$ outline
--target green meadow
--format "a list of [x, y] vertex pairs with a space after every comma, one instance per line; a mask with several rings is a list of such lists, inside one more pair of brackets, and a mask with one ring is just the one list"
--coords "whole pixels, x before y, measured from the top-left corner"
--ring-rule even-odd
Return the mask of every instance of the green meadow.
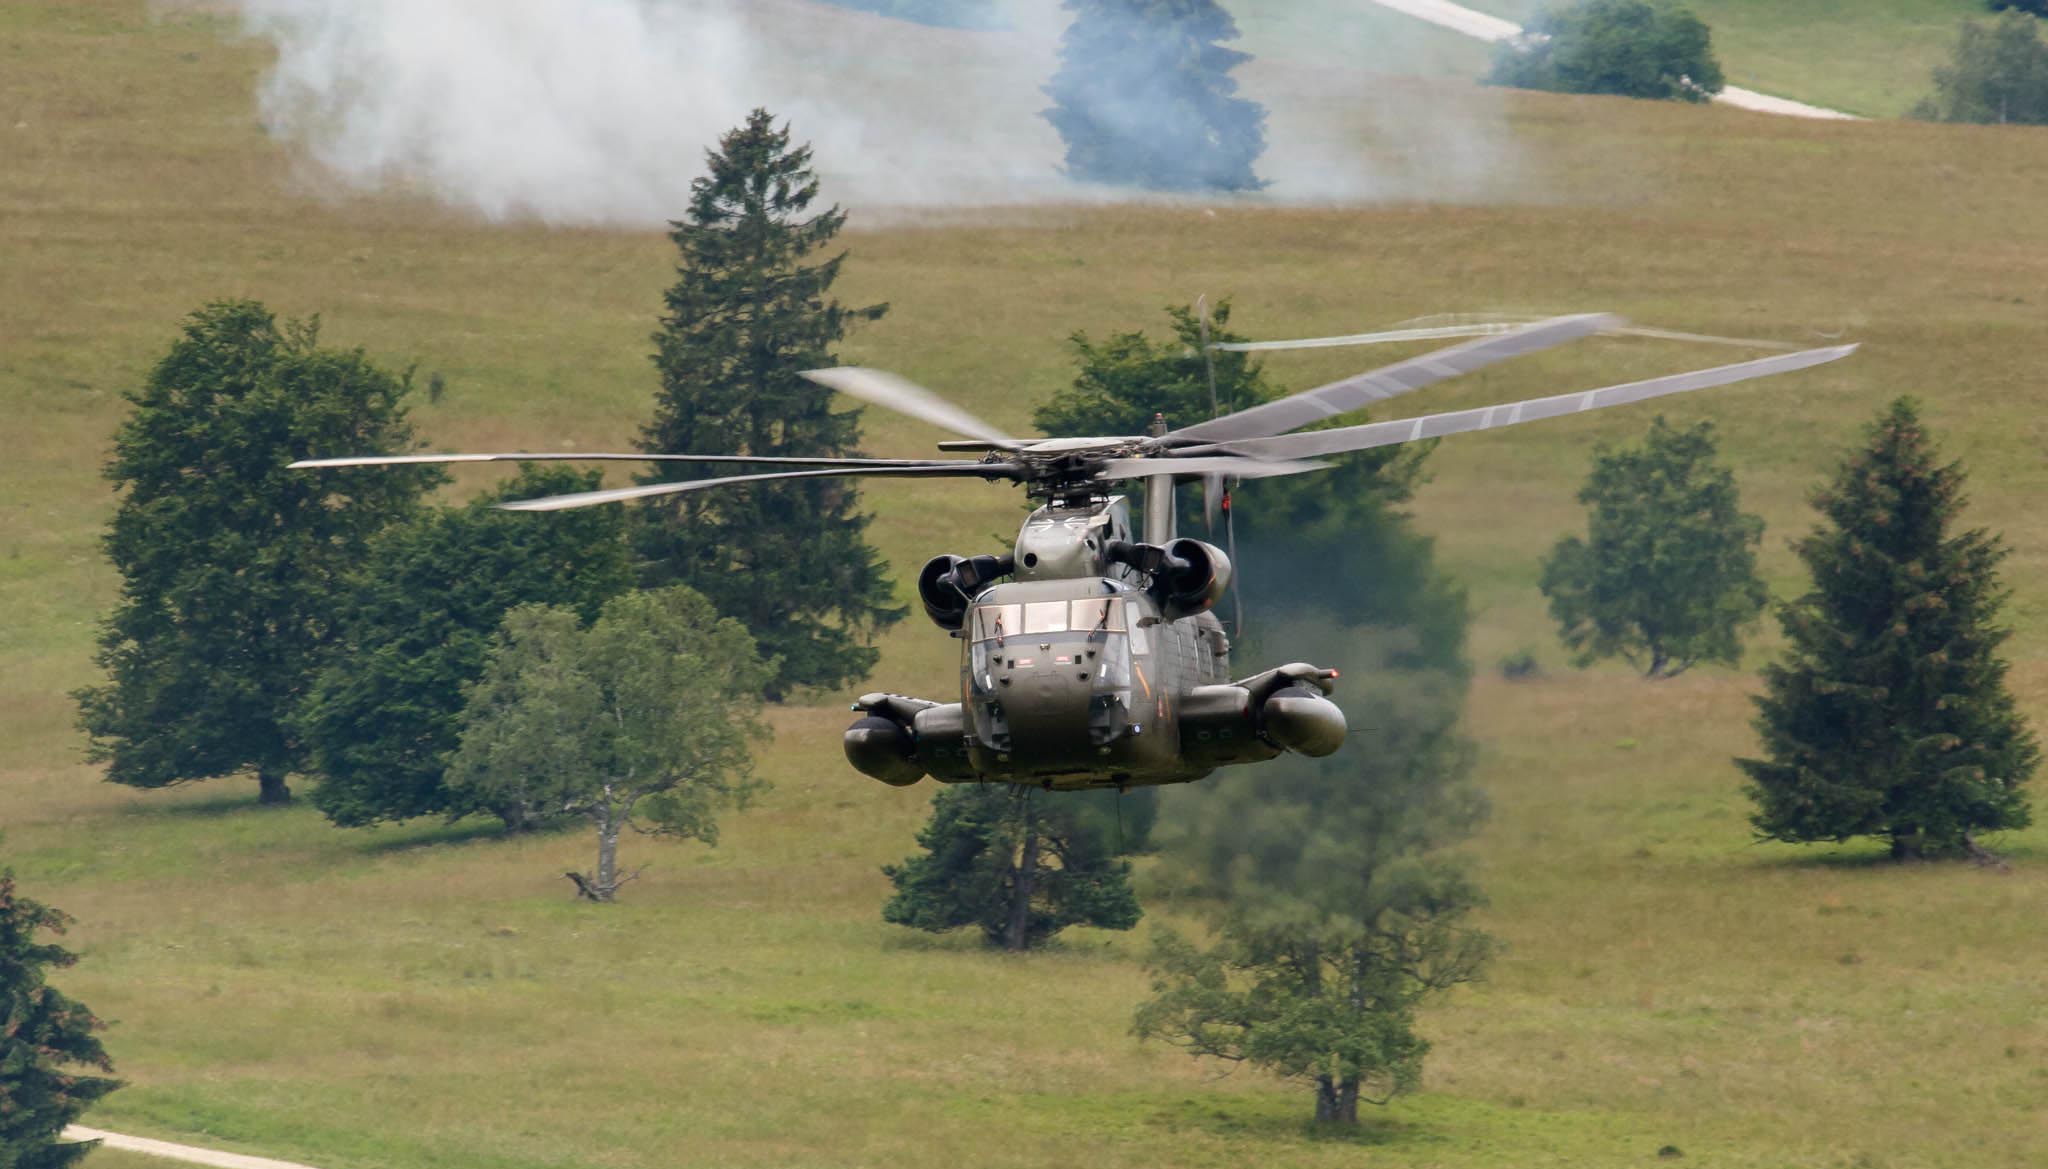
[[[1633, 408], [1443, 442], [1413, 511], [1471, 595], [1476, 676], [1468, 721], [1495, 816], [1472, 846], [1493, 902], [1483, 923], [1508, 943], [1490, 978], [1431, 1007], [1426, 1084], [1343, 1137], [1311, 1132], [1309, 1094], [1243, 1069], [1229, 1074], [1128, 1036], [1147, 936], [1081, 932], [1020, 959], [883, 925], [881, 866], [908, 852], [931, 789], [892, 790], [853, 774], [838, 754], [847, 694], [780, 708], [760, 765], [777, 787], [711, 848], [629, 840], [628, 859], [652, 867], [608, 909], [575, 903], [563, 870], [588, 864], [585, 833], [503, 841], [479, 823], [338, 831], [307, 807], [264, 812], [243, 780], [149, 794], [106, 785], [84, 761], [66, 692], [91, 680], [91, 628], [118, 588], [95, 545], [113, 498], [97, 474], [123, 403], [193, 308], [215, 296], [254, 296], [284, 315], [321, 315], [325, 338], [446, 379], [446, 395], [415, 410], [421, 434], [449, 450], [627, 444], [652, 400], [648, 337], [674, 260], [662, 233], [487, 225], [406, 197], [335, 196], [255, 123], [249, 93], [266, 57], [205, 8], [152, 9], [140, 0], [42, 0], [0, 8], [0, 830], [24, 890], [74, 914], [81, 961], [60, 983], [104, 1016], [125, 1087], [89, 1115], [92, 1126], [347, 1169], [735, 1166], [1705, 1166], [1834, 1169], [2023, 1166], [2048, 1146], [2048, 829], [1995, 840], [2013, 871], [1884, 864], [1875, 848], [1754, 845], [1731, 757], [1750, 749], [1751, 673], [1701, 669], [1661, 684], [1565, 664], [1534, 585], [1542, 552], [1582, 521], [1574, 496], [1595, 444], [1639, 435], [1652, 412]], [[1347, 332], [1435, 312], [1611, 310], [1670, 329], [1865, 345], [1846, 363], [1669, 402], [1669, 418], [1714, 418], [1749, 507], [1766, 517], [1765, 573], [1780, 597], [1802, 587], [1786, 541], [1812, 523], [1805, 497], [1886, 400], [1916, 394], [1946, 451], [1972, 470], [1971, 520], [2006, 534], [2014, 680], [2024, 709], [2048, 714], [2048, 523], [2041, 359], [2048, 351], [2048, 133], [2023, 129], [1811, 123], [1718, 109], [1482, 91], [1455, 80], [1404, 80], [1388, 90], [1483, 126], [1496, 149], [1484, 188], [1432, 195], [1429, 151], [1362, 110], [1341, 145], [1414, 175], [1414, 197], [1360, 207], [1135, 205], [855, 216], [843, 296], [894, 305], [843, 357], [904, 372], [1013, 430], [1071, 373], [1070, 332], [1161, 327], [1163, 305], [1230, 295], [1238, 328], [1261, 338]], [[1601, 339], [1402, 400], [1387, 418], [1561, 392], [1734, 359], [1728, 349]], [[865, 492], [901, 587], [924, 557], [1006, 543], [1020, 500], [996, 486], [880, 483]], [[914, 619], [888, 633], [875, 687], [942, 694], [956, 644]], [[1282, 28], [1248, 77], [1276, 102], [1314, 102], [1329, 60]], [[1278, 380], [1305, 389], [1383, 355], [1329, 350], [1272, 359]], [[943, 435], [870, 411], [870, 453], [917, 455]], [[1526, 646], [1545, 666], [1536, 681], [1503, 682], [1492, 665]], [[1145, 871], [1147, 909], [1171, 917], [1174, 891]], [[141, 1169], [149, 1160], [101, 1152], [93, 1169]], [[1871, 15], [1960, 7], [1898, 0]]]

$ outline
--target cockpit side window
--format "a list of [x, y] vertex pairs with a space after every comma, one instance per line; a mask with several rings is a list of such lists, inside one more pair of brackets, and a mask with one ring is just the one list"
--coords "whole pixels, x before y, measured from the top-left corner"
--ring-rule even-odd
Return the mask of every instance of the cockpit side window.
[[1070, 628], [1079, 631], [1122, 632], [1125, 627], [1123, 602], [1115, 597], [1074, 601], [1071, 606]]
[[1023, 633], [1022, 606], [1015, 604], [993, 604], [976, 607], [974, 636], [977, 641], [994, 640]]

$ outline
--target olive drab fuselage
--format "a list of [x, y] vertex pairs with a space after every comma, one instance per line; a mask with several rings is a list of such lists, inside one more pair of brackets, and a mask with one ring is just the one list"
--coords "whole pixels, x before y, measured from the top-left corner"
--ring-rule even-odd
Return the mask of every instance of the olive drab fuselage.
[[959, 702], [945, 703], [881, 694], [864, 696], [856, 707], [867, 715], [846, 732], [847, 755], [857, 768], [886, 782], [905, 785], [928, 774], [944, 782], [1010, 782], [1059, 789], [1142, 786], [1196, 781], [1222, 765], [1271, 759], [1288, 746], [1326, 754], [1342, 741], [1342, 715], [1323, 696], [1334, 673], [1299, 664], [1238, 684], [1230, 680], [1230, 647], [1224, 627], [1210, 609], [1229, 577], [1222, 553], [1193, 541], [1173, 541], [1171, 557], [1131, 542], [1128, 504], [1119, 496], [1075, 507], [1043, 506], [1026, 521], [1008, 558], [938, 558], [919, 579], [927, 612], [961, 642]]

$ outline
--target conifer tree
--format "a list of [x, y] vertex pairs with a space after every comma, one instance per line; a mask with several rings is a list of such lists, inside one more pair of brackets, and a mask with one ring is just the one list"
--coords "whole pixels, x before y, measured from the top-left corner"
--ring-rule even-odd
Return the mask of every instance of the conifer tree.
[[1954, 532], [1964, 500], [1961, 464], [1940, 462], [1911, 399], [1894, 401], [1815, 501], [1824, 523], [1796, 546], [1813, 579], [1812, 590], [1780, 609], [1788, 655], [1763, 673], [1767, 691], [1756, 700], [1763, 758], [1737, 760], [1749, 778], [1758, 835], [1787, 842], [1840, 841], [1863, 835], [1885, 838], [1897, 859], [1977, 851], [1975, 833], [2026, 826], [2031, 816], [2022, 787], [2039, 762], [2039, 749], [2004, 683], [2007, 667], [1998, 652], [2009, 633], [1996, 622], [2005, 595], [1996, 574], [2007, 551], [1997, 537], [1981, 529]]
[[1216, 0], [1064, 0], [1074, 19], [1063, 37], [1061, 67], [1045, 91], [1055, 104], [1044, 113], [1066, 143], [1066, 171], [1076, 180], [1170, 191], [1254, 190], [1265, 187], [1253, 167], [1264, 150], [1265, 107], [1236, 95], [1238, 85], [1229, 73], [1250, 56], [1221, 46], [1239, 35], [1233, 18]]
[[[792, 146], [790, 132], [758, 108], [708, 155], [709, 173], [693, 182], [691, 207], [670, 234], [680, 253], [677, 281], [668, 291], [654, 359], [662, 380], [654, 419], [642, 430], [642, 450], [783, 457], [854, 455], [860, 438], [859, 410], [834, 410], [830, 392], [800, 377], [801, 371], [837, 365], [832, 349], [855, 322], [880, 319], [887, 305], [848, 308], [828, 297], [846, 254], [816, 259], [846, 224], [838, 206], [811, 214], [819, 189], [808, 146]], [[780, 662], [767, 690], [775, 698], [796, 687], [832, 687], [866, 676], [877, 658], [866, 637], [902, 618], [907, 610], [892, 605], [893, 586], [864, 533], [870, 518], [859, 511], [859, 493], [842, 481], [813, 480], [690, 494], [646, 509], [638, 540], [653, 586], [684, 583], [751, 630], [764, 656]], [[698, 477], [697, 469], [664, 464], [641, 482]]]
[[1540, 586], [1579, 665], [1619, 654], [1651, 679], [1673, 677], [1700, 661], [1736, 664], [1741, 652], [1740, 631], [1757, 620], [1767, 601], [1767, 591], [1756, 570], [1755, 551], [1764, 528], [1761, 518], [1741, 511], [1733, 474], [1714, 462], [1713, 424], [1704, 421], [1681, 431], [1657, 417], [1641, 446], [1600, 450], [1579, 499], [1589, 510], [1589, 537], [1568, 536], [1544, 560]]
[[75, 694], [95, 759], [108, 761], [108, 780], [146, 789], [254, 771], [263, 803], [288, 801], [287, 775], [303, 767], [306, 749], [289, 720], [330, 639], [344, 579], [377, 531], [416, 512], [423, 492], [443, 479], [433, 467], [391, 467], [374, 473], [291, 470], [291, 461], [321, 454], [401, 454], [414, 444], [405, 406], [410, 379], [378, 369], [362, 352], [320, 348], [316, 322], [280, 324], [257, 303], [223, 301], [197, 311], [143, 388], [127, 396], [134, 409], [120, 429], [106, 474], [123, 492], [103, 544], [123, 582], [121, 600], [101, 628], [97, 659], [110, 681]]
[[62, 1169], [83, 1159], [98, 1142], [59, 1143], [60, 1134], [96, 1101], [121, 1085], [116, 1079], [82, 1073], [83, 1067], [111, 1073], [113, 1066], [94, 1032], [105, 1026], [85, 1007], [48, 984], [47, 970], [72, 966], [76, 957], [56, 944], [37, 941], [37, 933], [63, 934], [70, 917], [18, 894], [11, 871], [0, 870], [0, 1169]]
[[937, 933], [968, 926], [979, 926], [988, 942], [1014, 952], [1034, 947], [1072, 924], [1119, 930], [1135, 927], [1141, 912], [1129, 882], [1130, 864], [1117, 859], [1091, 803], [1069, 793], [1049, 793], [1000, 785], [960, 785], [943, 788], [934, 798], [932, 817], [916, 838], [923, 852], [884, 870], [898, 891], [883, 908], [883, 920]]

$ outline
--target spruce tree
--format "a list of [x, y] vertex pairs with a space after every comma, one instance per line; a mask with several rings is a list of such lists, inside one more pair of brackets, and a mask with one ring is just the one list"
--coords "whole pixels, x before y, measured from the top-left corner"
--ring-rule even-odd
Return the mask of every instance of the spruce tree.
[[1265, 187], [1253, 167], [1264, 150], [1265, 107], [1236, 95], [1237, 83], [1229, 74], [1250, 55], [1221, 46], [1239, 35], [1233, 18], [1216, 0], [1064, 0], [1074, 19], [1063, 37], [1061, 67], [1045, 91], [1055, 104], [1044, 113], [1066, 144], [1066, 170], [1075, 180], [1169, 191], [1256, 190]]
[[305, 764], [305, 746], [289, 720], [329, 644], [346, 573], [361, 561], [371, 536], [417, 511], [423, 492], [444, 476], [422, 465], [350, 472], [291, 470], [289, 463], [315, 455], [404, 453], [414, 445], [405, 405], [410, 378], [380, 370], [361, 352], [320, 348], [316, 322], [280, 324], [256, 302], [223, 301], [200, 309], [140, 390], [126, 395], [134, 409], [117, 434], [106, 476], [123, 492], [103, 544], [122, 581], [121, 599], [101, 628], [97, 659], [109, 682], [77, 692], [81, 725], [112, 782], [149, 788], [254, 771], [263, 803], [288, 801], [287, 775]]
[[1757, 808], [1751, 821], [1761, 837], [1789, 842], [1842, 841], [1861, 835], [1885, 838], [1898, 859], [1976, 851], [1975, 833], [2024, 827], [2031, 817], [2022, 786], [2040, 761], [2038, 747], [2005, 685], [2007, 665], [1998, 652], [2009, 633], [1996, 622], [2005, 595], [1996, 572], [2007, 552], [1999, 538], [1981, 529], [1954, 532], [1963, 503], [1964, 471], [1959, 463], [1941, 463], [1910, 399], [1895, 400], [1815, 502], [1824, 523], [1795, 547], [1813, 577], [1812, 590], [1779, 610], [1788, 648], [1785, 660], [1764, 670], [1766, 692], [1756, 700], [1763, 758], [1739, 760]]
[[[837, 456], [857, 453], [860, 410], [834, 410], [830, 392], [798, 376], [803, 371], [838, 364], [832, 350], [855, 322], [880, 319], [887, 305], [848, 308], [828, 297], [846, 254], [815, 258], [843, 228], [847, 215], [837, 206], [811, 214], [819, 189], [808, 146], [792, 146], [789, 129], [758, 108], [708, 155], [709, 173], [693, 182], [691, 207], [670, 235], [680, 253], [677, 282], [667, 291], [654, 360], [662, 380], [654, 418], [641, 432], [643, 451], [766, 456]], [[864, 533], [870, 518], [859, 510], [859, 493], [844, 481], [811, 480], [690, 494], [647, 508], [637, 539], [653, 586], [681, 583], [694, 588], [752, 631], [764, 656], [780, 661], [767, 692], [779, 698], [795, 687], [834, 687], [867, 676], [878, 656], [865, 640], [907, 613], [892, 604], [893, 586]], [[699, 477], [700, 470], [668, 463], [647, 474], [642, 483]]]
[[1091, 801], [1080, 795], [994, 785], [960, 785], [944, 788], [934, 797], [932, 817], [916, 838], [923, 852], [883, 870], [898, 891], [883, 908], [883, 920], [936, 933], [976, 925], [989, 943], [1014, 952], [1037, 946], [1071, 924], [1123, 930], [1135, 927], [1141, 912], [1129, 882], [1130, 865], [1114, 856], [1114, 847]]
[[80, 1067], [112, 1072], [112, 1064], [94, 1032], [104, 1026], [86, 1007], [47, 984], [47, 970], [72, 966], [76, 957], [56, 944], [37, 941], [37, 933], [62, 934], [70, 921], [67, 915], [17, 894], [12, 872], [0, 869], [0, 1169], [61, 1169], [82, 1160], [98, 1142], [59, 1143], [60, 1134], [96, 1101], [119, 1086], [118, 1080], [81, 1073]]

